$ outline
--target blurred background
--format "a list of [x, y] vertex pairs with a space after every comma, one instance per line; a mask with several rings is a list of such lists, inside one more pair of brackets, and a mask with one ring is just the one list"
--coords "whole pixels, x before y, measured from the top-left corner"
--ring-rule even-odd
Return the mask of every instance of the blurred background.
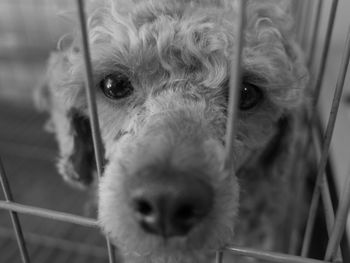
[[[88, 193], [74, 189], [67, 185], [57, 173], [55, 165], [57, 149], [53, 136], [43, 130], [44, 123], [47, 116], [36, 111], [33, 102], [33, 91], [39, 84], [44, 75], [46, 61], [50, 52], [55, 49], [58, 38], [71, 29], [71, 21], [65, 16], [75, 10], [74, 0], [0, 0], [0, 153], [9, 181], [16, 202], [85, 216], [89, 198]], [[105, 240], [98, 229], [93, 229], [38, 217], [19, 215], [32, 262], [108, 262]], [[0, 209], [0, 263], [20, 263], [21, 259], [8, 212]], [[2, 191], [0, 191], [0, 199], [4, 199]]]
[[[73, 189], [65, 184], [55, 170], [56, 146], [54, 138], [43, 130], [45, 115], [36, 111], [33, 104], [33, 90], [38, 86], [45, 71], [45, 64], [50, 52], [55, 49], [58, 39], [72, 28], [72, 19], [67, 17], [75, 11], [75, 1], [69, 0], [0, 0], [0, 154], [6, 170], [16, 202], [46, 208], [83, 215], [87, 205], [86, 201], [89, 197], [87, 193]], [[97, 230], [35, 217], [20, 215], [30, 255], [34, 262], [108, 262], [104, 238]], [[327, 120], [334, 89], [337, 78], [350, 20], [350, 1], [340, 0], [323, 85], [321, 99], [319, 106], [323, 122]], [[343, 97], [332, 143], [333, 195], [337, 198], [345, 177], [349, 175], [350, 145], [350, 78], [348, 73]], [[0, 263], [14, 263], [21, 262], [7, 211], [0, 209]], [[315, 67], [317, 69], [332, 0], [325, 0], [320, 27], [320, 33], [317, 41]], [[308, 54], [308, 39], [304, 38], [305, 50]], [[300, 23], [309, 23], [309, 20], [299, 20]], [[311, 8], [310, 15], [314, 16], [315, 10]], [[350, 220], [347, 231], [350, 237]], [[0, 190], [0, 199], [5, 198]]]

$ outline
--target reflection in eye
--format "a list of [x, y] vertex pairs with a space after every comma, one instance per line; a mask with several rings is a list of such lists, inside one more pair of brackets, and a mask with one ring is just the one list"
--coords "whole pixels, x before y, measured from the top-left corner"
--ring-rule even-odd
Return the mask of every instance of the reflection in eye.
[[260, 103], [263, 99], [263, 93], [261, 89], [255, 85], [250, 83], [244, 82], [243, 82], [240, 96], [239, 107], [242, 111], [248, 110], [253, 108]]
[[99, 84], [100, 87], [105, 95], [109, 98], [116, 100], [117, 99], [121, 99], [130, 96], [133, 92], [134, 89], [129, 79], [126, 75], [122, 74], [110, 74], [103, 78]]

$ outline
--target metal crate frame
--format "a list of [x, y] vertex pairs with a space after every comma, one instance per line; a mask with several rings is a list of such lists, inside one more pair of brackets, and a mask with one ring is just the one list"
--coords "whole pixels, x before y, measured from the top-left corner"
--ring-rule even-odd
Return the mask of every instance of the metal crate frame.
[[[342, 262], [342, 258], [340, 246], [340, 241], [345, 229], [350, 206], [350, 174], [348, 174], [340, 197], [338, 209], [335, 214], [332, 204], [329, 187], [325, 174], [326, 165], [329, 160], [329, 150], [336, 120], [350, 57], [350, 26], [348, 33], [340, 71], [334, 93], [330, 114], [323, 137], [317, 136], [319, 125], [317, 107], [324, 75], [338, 4], [338, 0], [332, 0], [328, 23], [326, 29], [326, 34], [321, 54], [319, 69], [314, 65], [316, 44], [319, 34], [319, 28], [321, 13], [323, 6], [323, 0], [308, 1], [298, 0], [295, 7], [297, 19], [300, 23], [296, 33], [303, 48], [309, 50], [307, 65], [315, 77], [311, 82], [311, 91], [314, 97], [312, 111], [309, 115], [309, 138], [307, 146], [301, 152], [311, 147], [315, 150], [318, 161], [317, 175], [300, 256], [240, 247], [225, 247], [217, 251], [216, 263], [222, 262], [224, 251], [236, 255], [284, 263], [305, 263]], [[93, 219], [66, 213], [21, 204], [14, 202], [3, 164], [0, 157], [0, 179], [5, 198], [5, 200], [0, 200], [0, 209], [4, 209], [9, 211], [21, 257], [23, 263], [30, 262], [25, 240], [18, 217], [18, 213], [27, 214], [95, 228], [99, 227], [97, 221]], [[82, 38], [82, 43], [86, 74], [86, 83], [85, 87], [88, 103], [98, 175], [101, 176], [102, 167], [101, 142], [95, 95], [93, 91], [93, 77], [90, 56], [83, 0], [76, 0]], [[226, 142], [227, 147], [226, 152], [225, 165], [226, 169], [233, 170], [231, 159], [235, 133], [234, 124], [237, 113], [236, 107], [238, 98], [236, 88], [240, 82], [240, 76], [241, 52], [243, 44], [243, 30], [245, 22], [244, 12], [246, 0], [239, 0], [239, 23], [237, 29], [238, 43], [235, 49], [236, 56], [231, 67], [231, 71], [228, 112], [229, 116], [227, 123]], [[318, 260], [307, 258], [317, 210], [320, 198], [325, 208], [324, 212], [329, 238], [324, 260]], [[106, 241], [110, 263], [117, 263], [114, 248], [106, 236]], [[312, 9], [317, 11], [313, 17], [309, 15]], [[309, 26], [300, 26], [308, 22]]]

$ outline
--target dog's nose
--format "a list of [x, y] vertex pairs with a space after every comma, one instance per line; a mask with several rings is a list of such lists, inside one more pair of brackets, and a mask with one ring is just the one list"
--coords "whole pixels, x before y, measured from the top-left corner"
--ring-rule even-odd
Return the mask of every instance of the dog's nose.
[[131, 191], [131, 198], [133, 211], [142, 229], [149, 233], [161, 236], [165, 238], [176, 236], [184, 236], [198, 223], [208, 214], [212, 206], [213, 200], [213, 190], [209, 184], [200, 179], [189, 176], [181, 175], [169, 176], [163, 178], [159, 176], [147, 176], [140, 181]]

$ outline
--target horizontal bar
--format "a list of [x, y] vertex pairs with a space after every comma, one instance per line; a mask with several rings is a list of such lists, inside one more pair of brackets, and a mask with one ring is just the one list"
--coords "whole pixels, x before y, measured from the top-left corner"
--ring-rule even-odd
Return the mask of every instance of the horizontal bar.
[[324, 263], [328, 261], [324, 261], [297, 256], [280, 253], [276, 252], [272, 252], [254, 249], [249, 248], [237, 247], [226, 247], [225, 250], [235, 255], [241, 256], [252, 257], [261, 260], [265, 260], [269, 262], [284, 263]]
[[[31, 262], [30, 261], [30, 260], [28, 252], [23, 234], [20, 222], [17, 214], [13, 211], [9, 211], [11, 220], [15, 234], [16, 240], [17, 241], [21, 256], [22, 262], [27, 263]], [[6, 201], [2, 201], [6, 203], [12, 202], [13, 198], [10, 187], [1, 158], [0, 159], [0, 180]]]
[[[70, 253], [78, 253], [86, 256], [104, 259], [106, 258], [106, 248], [91, 244], [82, 243], [78, 241], [73, 241], [39, 234], [27, 232], [25, 236], [26, 236], [26, 241], [32, 245], [43, 246], [47, 248], [53, 248], [62, 251]], [[0, 237], [5, 238], [13, 239], [13, 236], [10, 230], [11, 229], [0, 227]]]
[[76, 224], [89, 227], [93, 227], [97, 228], [98, 224], [96, 220], [88, 218], [67, 213], [52, 210], [25, 205], [14, 202], [11, 202], [0, 200], [0, 209], [3, 209], [29, 215], [37, 216], [50, 219], [55, 220]]

